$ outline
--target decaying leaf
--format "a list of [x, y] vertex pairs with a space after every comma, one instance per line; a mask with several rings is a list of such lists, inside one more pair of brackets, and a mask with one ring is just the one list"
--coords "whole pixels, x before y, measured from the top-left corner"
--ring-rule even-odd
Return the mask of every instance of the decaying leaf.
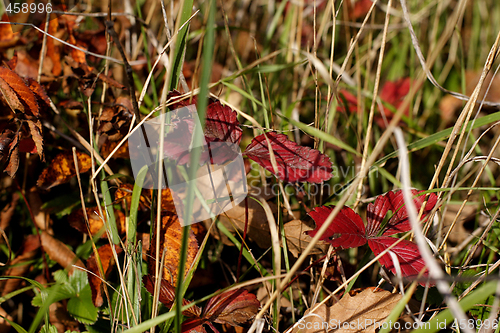
[[[93, 207], [86, 207], [87, 216], [89, 221], [91, 235], [94, 236], [101, 232], [103, 239], [107, 237], [104, 227], [105, 220], [98, 215], [98, 210], [97, 206]], [[84, 214], [81, 208], [71, 213], [68, 217], [68, 221], [71, 226], [77, 230], [83, 233], [88, 234], [89, 229], [87, 227]], [[117, 225], [117, 229], [119, 234], [125, 233], [126, 223], [125, 215], [119, 210], [114, 210], [115, 218]]]
[[[284, 224], [284, 229], [286, 237], [288, 249], [294, 257], [298, 258], [298, 257], [309, 244], [312, 238], [306, 234], [306, 231], [314, 230], [303, 222], [299, 220], [293, 220]], [[322, 241], [318, 241], [309, 254], [315, 254], [326, 253], [329, 247], [328, 243]]]
[[85, 269], [85, 266], [81, 260], [76, 256], [74, 252], [69, 249], [65, 244], [44, 231], [42, 231], [41, 236], [41, 244], [44, 250], [48, 254], [49, 258], [55, 261], [64, 268], [68, 270], [69, 274], [73, 272], [75, 268], [72, 266], [78, 266]]
[[[256, 162], [281, 180], [287, 182], [304, 182], [319, 183], [328, 180], [332, 177], [332, 164], [329, 157], [312, 148], [300, 146], [294, 142], [289, 140], [286, 135], [273, 132], [268, 133], [257, 136], [246, 149], [244, 154], [249, 158]], [[271, 160], [268, 142], [266, 138], [267, 135], [276, 160], [277, 170], [275, 173]]]
[[[49, 189], [57, 185], [63, 184], [68, 181], [73, 177], [76, 176], [76, 169], [74, 163], [72, 151], [66, 151], [55, 156], [48, 167], [43, 170], [37, 181], [37, 186], [43, 189]], [[91, 160], [90, 156], [84, 153], [77, 151], [76, 153], [79, 164], [79, 170], [81, 174], [91, 169]]]
[[211, 298], [204, 309], [203, 318], [209, 321], [224, 324], [228, 324], [232, 326], [239, 326], [246, 323], [255, 317], [260, 307], [260, 303], [255, 295], [244, 289], [237, 289], [235, 290], [227, 291]]
[[[179, 254], [181, 250], [182, 228], [177, 215], [169, 212], [164, 212], [161, 219], [160, 240], [160, 251], [157, 256], [156, 249], [156, 241], [157, 237], [156, 228], [156, 223], [153, 231], [150, 249], [148, 259], [148, 271], [154, 275], [155, 271], [156, 259], [160, 260], [165, 250], [165, 256], [163, 268], [162, 278], [169, 282], [172, 286], [176, 286], [178, 274]], [[189, 230], [189, 241], [187, 251], [187, 256], [185, 264], [185, 275], [189, 271], [198, 251], [198, 244], [196, 238], [191, 230]]]
[[[164, 279], [160, 281], [159, 297], [159, 301], [169, 308], [172, 308], [175, 298], [175, 289], [169, 282]], [[184, 316], [191, 317], [200, 317], [201, 313], [201, 308], [195, 305], [182, 312]], [[143, 278], [143, 282], [146, 289], [152, 294], [154, 294], [154, 278], [150, 275], [145, 275]], [[187, 305], [191, 302], [184, 299], [182, 301], [183, 306]]]
[[[37, 255], [38, 250], [40, 247], [40, 241], [38, 235], [29, 235], [24, 240], [21, 253], [9, 263], [10, 267], [5, 271], [4, 271], [2, 275], [7, 276], [25, 276], [30, 268], [29, 262]], [[0, 281], [1, 296], [5, 296], [11, 292], [17, 290], [19, 285], [22, 281], [19, 279], [9, 279]]]
[[[269, 248], [271, 245], [270, 232], [266, 214], [264, 208], [255, 200], [249, 198], [246, 200], [248, 204], [248, 216], [247, 237], [256, 243], [260, 248]], [[235, 207], [225, 212], [218, 216], [219, 221], [231, 232], [236, 229], [242, 235], [245, 225], [245, 199]], [[223, 241], [226, 245], [235, 245], [224, 235], [220, 234], [217, 228], [212, 228], [212, 234]], [[273, 214], [277, 213], [277, 208], [275, 204], [271, 202], [268, 202]], [[212, 222], [210, 219], [204, 222], [207, 230]], [[249, 197], [253, 194], [249, 193]]]
[[[473, 227], [471, 222], [475, 220], [477, 209], [477, 205], [466, 205], [461, 212], [460, 216], [457, 221], [455, 225], [449, 235], [448, 240], [455, 244], [460, 244], [468, 237], [472, 234], [473, 230], [471, 227]], [[459, 211], [461, 205], [450, 203], [446, 205], [446, 209], [443, 218], [443, 237], [448, 232], [451, 225], [456, 216]]]
[[323, 304], [316, 310], [312, 313], [308, 310], [295, 326], [291, 333], [296, 333], [300, 332], [305, 333], [329, 332], [333, 331], [337, 333], [375, 333], [377, 329], [383, 324], [385, 319], [391, 312], [401, 298], [400, 294], [393, 294], [387, 291], [373, 288], [368, 288], [353, 296], [346, 294], [336, 303], [330, 307]]
[[[110, 244], [105, 244], [97, 250], [102, 267], [104, 275], [102, 277], [98, 268], [98, 264], [97, 259], [94, 253], [88, 259], [86, 264], [89, 272], [87, 273], [90, 286], [92, 294], [92, 301], [95, 306], [98, 307], [102, 306], [103, 302], [102, 291], [102, 285], [103, 281], [108, 277], [112, 270], [115, 264], [115, 262], [111, 246]], [[121, 253], [122, 249], [115, 245], [115, 250], [117, 254]]]

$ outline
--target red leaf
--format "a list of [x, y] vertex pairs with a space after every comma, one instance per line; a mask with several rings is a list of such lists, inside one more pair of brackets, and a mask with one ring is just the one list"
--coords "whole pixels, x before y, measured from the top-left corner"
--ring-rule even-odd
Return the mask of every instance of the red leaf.
[[219, 101], [214, 101], [208, 105], [206, 116], [205, 137], [207, 142], [229, 142], [239, 144], [242, 136], [242, 132], [237, 119], [237, 113], [227, 106], [223, 106]]
[[[361, 218], [361, 217], [350, 208], [345, 206], [335, 218], [321, 238], [321, 239], [330, 243], [335, 247], [349, 248], [358, 247], [364, 245], [367, 240], [365, 236], [365, 227]], [[324, 206], [317, 207], [309, 213], [316, 223], [317, 228], [307, 232], [309, 236], [314, 237], [319, 229], [324, 223], [335, 207], [333, 206], [328, 207]]]
[[[385, 195], [380, 195], [376, 198], [375, 203], [368, 204], [367, 209], [367, 225], [366, 227], [367, 231], [366, 233], [367, 237], [376, 237], [380, 230], [381, 224], [388, 212], [393, 207], [388, 199], [388, 194]], [[392, 193], [391, 191], [387, 193]]]
[[[245, 154], [250, 158], [282, 180], [286, 182], [304, 182], [319, 183], [328, 180], [332, 177], [332, 172], [331, 163], [329, 157], [314, 149], [307, 147], [298, 146], [296, 143], [289, 140], [286, 135], [273, 132], [268, 133], [257, 136], [245, 150]], [[268, 137], [276, 159], [277, 167], [277, 175], [274, 171], [272, 164], [267, 141], [265, 135]]]
[[205, 319], [197, 318], [192, 318], [185, 320], [182, 324], [181, 329], [181, 333], [207, 333], [207, 332], [204, 327], [205, 322], [207, 321]]
[[203, 318], [209, 321], [224, 324], [228, 324], [234, 326], [239, 326], [254, 318], [258, 311], [260, 304], [255, 295], [250, 293], [244, 289], [238, 289], [225, 292], [211, 298], [204, 309]]
[[[390, 205], [390, 209], [394, 214], [388, 222], [387, 227], [383, 234], [387, 236], [411, 230], [411, 225], [408, 216], [404, 201], [403, 192], [400, 190], [395, 192], [390, 191], [385, 195]], [[433, 192], [428, 196], [428, 200], [421, 218], [423, 222], [427, 216], [437, 203], [437, 197]], [[418, 212], [419, 212], [426, 196], [425, 195], [415, 196], [423, 192], [413, 189], [411, 191], [414, 203]]]
[[[415, 243], [403, 239], [399, 244], [392, 248], [391, 251], [395, 253], [398, 259], [402, 274], [405, 277], [416, 277], [425, 266], [425, 262], [421, 256], [418, 247]], [[383, 236], [379, 237], [368, 239], [369, 246], [376, 255], [378, 255], [397, 241], [398, 239], [392, 237]], [[394, 274], [396, 274], [396, 270], [392, 258], [388, 252], [379, 259], [379, 262]], [[427, 269], [423, 275], [425, 277], [429, 276]], [[421, 283], [421, 285], [425, 285], [425, 283]]]
[[[169, 308], [172, 308], [175, 298], [175, 288], [167, 280], [163, 279], [161, 281], [159, 293], [159, 301]], [[154, 277], [150, 275], [144, 275], [143, 280], [144, 286], [149, 293], [154, 294]], [[201, 308], [195, 305], [194, 305], [182, 312], [183, 315], [189, 317], [200, 317], [201, 313]], [[192, 302], [182, 299], [182, 305], [184, 306], [189, 304]]]

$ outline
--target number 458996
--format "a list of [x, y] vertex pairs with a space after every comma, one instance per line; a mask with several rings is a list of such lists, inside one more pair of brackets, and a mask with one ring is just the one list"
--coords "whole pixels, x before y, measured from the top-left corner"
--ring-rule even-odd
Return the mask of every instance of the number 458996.
[[52, 4], [50, 3], [45, 4], [41, 3], [36, 4], [34, 3], [29, 4], [27, 3], [15, 3], [13, 4], [9, 3], [5, 11], [9, 14], [7, 15], [22, 13], [51, 13], [52, 11]]

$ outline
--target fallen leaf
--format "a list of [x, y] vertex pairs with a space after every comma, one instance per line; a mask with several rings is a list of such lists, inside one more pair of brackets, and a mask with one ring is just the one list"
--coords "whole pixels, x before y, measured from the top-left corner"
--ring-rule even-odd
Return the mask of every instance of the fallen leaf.
[[[86, 207], [86, 211], [89, 222], [89, 225], [91, 236], [95, 236], [100, 233], [102, 238], [106, 238], [107, 236], [104, 227], [104, 220], [98, 214], [98, 206], [92, 207]], [[89, 230], [86, 223], [84, 214], [81, 208], [71, 213], [68, 217], [68, 221], [71, 226], [82, 233], [87, 234]], [[117, 229], [119, 234], [124, 234], [126, 229], [126, 219], [124, 214], [120, 210], [114, 209], [115, 218], [117, 225]]]
[[[449, 235], [448, 240], [455, 244], [460, 244], [471, 235], [474, 230], [474, 222], [476, 217], [477, 211], [477, 205], [466, 205], [463, 209], [455, 225]], [[447, 203], [443, 219], [443, 230], [442, 238], [446, 235], [461, 206], [460, 204]]]
[[[419, 273], [423, 270], [426, 265], [416, 244], [407, 240], [402, 240], [400, 243], [393, 247], [390, 251], [394, 253], [398, 259], [402, 274], [405, 277], [412, 278], [417, 277]], [[400, 239], [386, 236], [382, 236], [369, 239], [368, 240], [368, 244], [370, 248], [376, 256], [378, 255]], [[380, 258], [379, 257], [379, 262], [395, 275], [398, 275], [392, 258], [390, 254], [387, 253]], [[428, 270], [425, 270], [422, 276], [427, 278], [428, 274]], [[425, 286], [425, 282], [420, 283]]]
[[225, 292], [211, 298], [204, 309], [202, 317], [209, 321], [224, 324], [228, 324], [232, 326], [240, 326], [246, 323], [255, 317], [260, 307], [260, 303], [255, 295], [242, 288]]
[[[160, 281], [159, 297], [159, 301], [170, 309], [173, 306], [175, 298], [175, 289], [169, 282], [164, 279]], [[181, 313], [188, 317], [200, 317], [201, 313], [201, 308], [196, 305], [194, 305]], [[146, 289], [153, 295], [154, 293], [154, 278], [150, 275], [144, 275], [143, 278], [143, 282]], [[182, 299], [182, 305], [184, 306], [189, 304], [192, 302]]]
[[324, 304], [320, 305], [313, 313], [308, 310], [295, 326], [291, 333], [296, 333], [300, 332], [305, 333], [329, 332], [333, 331], [337, 333], [375, 333], [377, 328], [379, 328], [402, 297], [398, 294], [393, 294], [387, 291], [378, 289], [367, 288], [360, 293], [352, 296], [347, 293], [334, 305], [329, 307]]
[[[18, 33], [14, 33], [11, 25], [9, 24], [0, 24], [0, 48], [9, 48], [17, 44], [20, 34]], [[3, 22], [10, 22], [9, 17], [6, 13], [4, 13], [1, 18], [2, 23]]]
[[[5, 231], [9, 225], [11, 220], [14, 213], [15, 208], [19, 199], [19, 195], [16, 191], [12, 194], [12, 198], [10, 202], [4, 207], [0, 213], [0, 229]], [[4, 240], [3, 237], [0, 237], [0, 243], [3, 243]]]
[[[299, 146], [296, 143], [289, 140], [286, 135], [273, 132], [268, 133], [257, 136], [246, 149], [244, 154], [249, 158], [256, 162], [281, 180], [287, 182], [304, 182], [319, 183], [328, 180], [332, 177], [332, 166], [329, 157], [312, 148]], [[273, 168], [266, 135], [268, 137], [276, 159], [277, 169], [277, 174]]]
[[[51, 71], [54, 76], [58, 76], [61, 74], [62, 70], [60, 51], [60, 47], [56, 44], [56, 40], [53, 38], [47, 38], [46, 44], [47, 50], [47, 54], [46, 52], [47, 57], [51, 59], [53, 66]], [[59, 27], [59, 22], [57, 16], [49, 21], [48, 34], [55, 35]]]
[[[361, 217], [350, 208], [345, 206], [338, 214], [320, 239], [327, 241], [335, 247], [349, 248], [363, 246], [367, 241], [365, 234], [365, 227], [361, 218]], [[314, 237], [319, 229], [324, 223], [332, 211], [334, 210], [335, 206], [324, 206], [314, 208], [309, 214], [316, 223], [317, 228], [308, 232], [309, 236]]]
[[[31, 266], [30, 261], [35, 258], [40, 247], [40, 238], [36, 235], [27, 235], [23, 242], [21, 254], [17, 255], [14, 259], [9, 262], [9, 265], [6, 270], [2, 272], [2, 276], [25, 276], [29, 270]], [[0, 286], [1, 296], [4, 296], [18, 289], [18, 287], [22, 280], [15, 278], [17, 279], [0, 280]]]
[[68, 248], [65, 244], [52, 236], [45, 231], [41, 231], [41, 244], [45, 252], [46, 252], [50, 259], [56, 261], [59, 265], [68, 270], [71, 275], [75, 268], [72, 266], [78, 266], [85, 270], [85, 266], [81, 260], [77, 257], [73, 251]]
[[[264, 209], [259, 202], [250, 198], [241, 202], [234, 208], [230, 209], [218, 216], [219, 221], [230, 231], [242, 235], [245, 227], [245, 201], [248, 203], [248, 216], [247, 237], [256, 243], [260, 248], [269, 248], [271, 244], [270, 232], [266, 214]], [[227, 245], [234, 245], [231, 241], [216, 228], [211, 228], [212, 235], [221, 240]], [[277, 206], [272, 202], [268, 202], [273, 214], [277, 213]], [[208, 229], [213, 220], [206, 220], [205, 225]], [[255, 190], [249, 191], [248, 196], [254, 196]]]
[[[58, 185], [68, 182], [72, 177], [76, 176], [76, 171], [74, 163], [72, 151], [65, 151], [55, 156], [48, 167], [43, 170], [37, 181], [37, 186], [46, 190]], [[91, 169], [91, 160], [90, 156], [84, 153], [77, 151], [76, 153], [79, 164], [79, 169], [80, 173], [84, 173]]]
[[[284, 230], [287, 243], [288, 249], [296, 259], [309, 244], [312, 238], [305, 232], [309, 231], [314, 229], [310, 227], [303, 222], [299, 220], [293, 220], [284, 224]], [[320, 241], [315, 244], [310, 253], [311, 255], [323, 253], [327, 251], [329, 246], [327, 242]]]
[[[115, 262], [112, 249], [110, 244], [105, 244], [97, 250], [99, 258], [101, 263], [104, 276], [101, 276], [98, 266], [98, 263], [94, 252], [88, 259], [86, 264], [88, 272], [87, 273], [88, 279], [92, 294], [92, 303], [97, 307], [101, 307], [104, 301], [102, 296], [103, 280], [105, 281], [108, 277], [111, 272], [113, 267], [115, 266]], [[121, 248], [115, 245], [114, 244], [116, 253], [118, 254], [122, 252]]]
[[[148, 270], [153, 276], [155, 273], [156, 259], [161, 260], [164, 251], [166, 252], [163, 267], [162, 279], [164, 279], [175, 287], [177, 283], [179, 259], [179, 255], [181, 250], [182, 231], [183, 229], [180, 223], [177, 215], [169, 212], [164, 212], [162, 215], [160, 233], [160, 252], [156, 254], [157, 229], [156, 222], [153, 228], [148, 260]], [[189, 228], [189, 239], [186, 258], [184, 276], [189, 271], [198, 251], [198, 244], [193, 232]]]

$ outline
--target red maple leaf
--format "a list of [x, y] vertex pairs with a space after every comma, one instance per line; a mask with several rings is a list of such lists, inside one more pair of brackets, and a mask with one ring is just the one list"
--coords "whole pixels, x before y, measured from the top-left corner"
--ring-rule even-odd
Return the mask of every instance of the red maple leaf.
[[[253, 160], [280, 179], [286, 182], [304, 182], [319, 183], [328, 180], [332, 177], [332, 166], [329, 157], [312, 148], [300, 146], [294, 142], [289, 140], [286, 135], [273, 132], [269, 132], [255, 137], [246, 149], [244, 154], [249, 158]], [[271, 157], [267, 140], [266, 141], [266, 134], [268, 138], [276, 160], [277, 168], [277, 172], [275, 172], [271, 162]]]
[[[367, 242], [376, 256], [395, 243], [399, 239], [388, 236], [395, 234], [412, 230], [404, 203], [403, 193], [399, 190], [395, 192], [391, 191], [377, 197], [374, 203], [369, 204], [367, 208], [367, 222], [366, 229], [360, 216], [348, 207], [344, 207], [335, 218], [320, 239], [328, 242], [337, 247], [347, 248], [361, 246]], [[417, 276], [421, 270], [426, 266], [415, 243], [403, 240], [390, 250], [396, 254], [403, 276], [408, 277]], [[334, 207], [321, 206], [316, 208], [308, 214], [316, 221], [317, 228], [307, 233], [313, 237], [324, 223], [332, 211]], [[424, 221], [437, 202], [437, 196], [431, 192], [423, 211], [422, 221]], [[379, 259], [380, 263], [396, 275], [396, 269], [390, 254], [386, 253]], [[425, 198], [421, 191], [413, 189], [412, 194], [417, 210], [420, 210]], [[393, 214], [384, 226], [382, 225], [390, 210]], [[426, 270], [424, 276], [429, 275]]]

